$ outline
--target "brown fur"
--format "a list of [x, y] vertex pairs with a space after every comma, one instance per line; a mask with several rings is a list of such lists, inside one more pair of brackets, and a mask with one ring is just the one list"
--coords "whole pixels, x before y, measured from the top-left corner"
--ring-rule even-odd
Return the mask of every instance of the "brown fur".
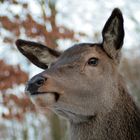
[[84, 123], [74, 124], [76, 123], [71, 122], [71, 135], [72, 133], [71, 139], [74, 140], [139, 140], [140, 138], [140, 114], [138, 108], [137, 108], [129, 94], [128, 94], [126, 89], [125, 89], [123, 84], [122, 81], [118, 81], [120, 82], [119, 89], [119, 97], [116, 103], [112, 109], [106, 114], [97, 114], [97, 116], [96, 116], [89, 121]]
[[[124, 38], [123, 19], [120, 9], [114, 9], [111, 15], [102, 31], [103, 41], [100, 45], [100, 43], [93, 44], [85, 43], [78, 44], [73, 46], [62, 54], [56, 52], [40, 44], [34, 42], [19, 40], [16, 43], [20, 51], [32, 62], [36, 65], [46, 70], [35, 76], [29, 81], [27, 85], [26, 90], [27, 95], [31, 97], [37, 105], [44, 109], [49, 108], [56, 113], [70, 121], [70, 139], [73, 140], [140, 140], [140, 112], [133, 100], [128, 93], [128, 92], [122, 77], [119, 73], [118, 68], [120, 60], [120, 53]], [[47, 70], [46, 68], [50, 61], [51, 65]], [[37, 102], [41, 99], [41, 103]]]

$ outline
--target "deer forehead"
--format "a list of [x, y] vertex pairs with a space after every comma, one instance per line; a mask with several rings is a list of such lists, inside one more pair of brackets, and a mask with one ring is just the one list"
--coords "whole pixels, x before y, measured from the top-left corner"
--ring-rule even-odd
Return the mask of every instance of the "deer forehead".
[[58, 61], [66, 61], [66, 63], [71, 62], [82, 61], [83, 63], [83, 60], [88, 60], [88, 59], [93, 57], [101, 59], [102, 58], [107, 56], [105, 52], [103, 50], [100, 44], [88, 44], [84, 43], [86, 44], [82, 43], [84, 44], [78, 44], [73, 46], [64, 52], [60, 57]]

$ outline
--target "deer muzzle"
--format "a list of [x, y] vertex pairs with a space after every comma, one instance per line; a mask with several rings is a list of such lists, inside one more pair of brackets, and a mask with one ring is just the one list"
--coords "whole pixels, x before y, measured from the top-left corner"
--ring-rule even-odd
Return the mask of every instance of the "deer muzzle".
[[43, 104], [47, 103], [45, 104], [49, 104], [51, 101], [52, 103], [57, 101], [59, 98], [60, 94], [56, 93], [58, 92], [52, 91], [47, 91], [49, 90], [45, 91], [39, 91], [39, 87], [40, 88], [44, 85], [45, 85], [46, 80], [47, 82], [47, 78], [40, 75], [37, 75], [33, 77], [27, 84], [25, 89], [25, 93], [29, 96], [31, 96], [31, 98], [37, 99], [41, 99], [42, 102], [46, 102]]

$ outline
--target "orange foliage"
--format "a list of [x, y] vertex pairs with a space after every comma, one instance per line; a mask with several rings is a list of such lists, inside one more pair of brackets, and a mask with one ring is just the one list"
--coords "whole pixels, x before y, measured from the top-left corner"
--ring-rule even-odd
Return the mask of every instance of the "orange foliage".
[[[57, 47], [57, 39], [63, 39], [67, 38], [72, 40], [76, 40], [74, 38], [74, 32], [64, 27], [58, 27], [55, 22], [55, 19], [57, 12], [54, 7], [56, 6], [50, 5], [51, 12], [51, 16], [48, 17], [42, 13], [42, 18], [45, 22], [41, 24], [35, 21], [32, 15], [30, 14], [27, 3], [22, 3], [15, 1], [17, 0], [11, 0], [13, 1], [8, 1], [10, 6], [10, 4], [19, 5], [23, 7], [21, 8], [29, 14], [25, 15], [25, 20], [21, 19], [20, 15], [14, 15], [11, 10], [10, 13], [12, 16], [12, 20], [8, 16], [2, 16], [0, 17], [0, 21], [1, 27], [7, 31], [8, 31], [14, 35], [9, 36], [5, 36], [2, 38], [4, 38], [3, 42], [11, 45], [12, 47], [15, 42], [15, 39], [20, 37], [19, 36], [24, 33], [21, 32], [21, 27], [25, 32], [25, 36], [32, 38], [37, 40], [35, 41], [40, 41], [40, 38], [42, 38], [41, 42], [48, 45], [48, 46], [53, 48]], [[28, 74], [21, 70], [20, 66], [18, 65], [14, 66], [8, 65], [2, 60], [0, 60], [0, 90], [2, 94], [2, 96], [0, 95], [3, 99], [3, 105], [7, 108], [9, 113], [4, 113], [3, 112], [2, 117], [6, 119], [13, 119], [22, 120], [27, 111], [35, 111], [34, 105], [31, 102], [26, 96], [19, 97], [13, 93], [9, 94], [10, 93], [7, 94], [6, 90], [10, 88], [14, 88], [14, 85], [18, 85], [23, 84], [28, 80]], [[47, 31], [45, 23], [49, 23], [51, 25], [52, 29], [51, 31]], [[21, 95], [21, 93], [18, 94]], [[17, 110], [16, 112], [14, 111]]]
[[0, 85], [0, 89], [3, 90], [8, 88], [12, 88], [13, 84], [19, 84], [24, 83], [28, 80], [28, 76], [25, 72], [21, 71], [20, 67], [19, 66], [15, 66], [14, 68], [14, 66], [10, 66], [5, 64], [4, 61], [0, 60], [0, 67], [1, 65], [0, 70], [0, 82], [1, 80]]

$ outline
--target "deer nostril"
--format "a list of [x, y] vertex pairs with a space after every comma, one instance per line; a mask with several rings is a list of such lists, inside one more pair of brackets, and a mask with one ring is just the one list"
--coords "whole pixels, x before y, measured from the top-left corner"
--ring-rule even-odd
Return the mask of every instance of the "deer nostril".
[[35, 82], [36, 86], [42, 86], [45, 82], [45, 78], [41, 77], [38, 78], [38, 80], [37, 78]]
[[29, 95], [33, 93], [36, 93], [37, 92], [39, 87], [40, 87], [44, 84], [47, 79], [46, 77], [40, 76], [36, 75], [38, 76], [34, 76], [28, 83], [25, 90], [28, 95], [29, 93]]

